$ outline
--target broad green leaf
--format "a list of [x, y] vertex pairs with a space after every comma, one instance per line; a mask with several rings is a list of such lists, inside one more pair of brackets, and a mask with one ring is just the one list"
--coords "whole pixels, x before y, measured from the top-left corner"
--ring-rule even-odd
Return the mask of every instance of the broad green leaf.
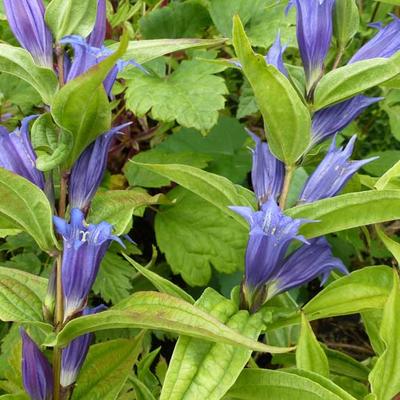
[[171, 3], [167, 6], [146, 14], [139, 22], [140, 29], [144, 39], [173, 38], [187, 38], [200, 37], [211, 23], [209, 13], [205, 7], [195, 0], [190, 0], [183, 3]]
[[301, 330], [299, 339], [296, 350], [296, 364], [297, 368], [316, 373], [328, 378], [329, 376], [329, 368], [327, 356], [315, 336], [310, 324], [304, 314], [302, 314], [301, 323]]
[[320, 200], [310, 204], [302, 205], [287, 210], [286, 213], [293, 218], [303, 218], [319, 222], [305, 224], [301, 229], [301, 233], [308, 237], [316, 237], [329, 233], [362, 226], [400, 219], [400, 190], [383, 190], [381, 191], [368, 191], [346, 194], [327, 199]]
[[89, 221], [92, 223], [99, 223], [102, 221], [106, 221], [114, 226], [114, 233], [118, 236], [128, 232], [132, 226], [132, 213], [139, 208], [157, 204], [161, 201], [162, 203], [162, 195], [151, 196], [144, 191], [134, 190], [112, 190], [114, 191], [109, 191], [97, 193], [93, 200], [89, 216]]
[[234, 20], [233, 41], [236, 53], [241, 63], [244, 74], [249, 81], [253, 89], [257, 103], [263, 116], [267, 139], [272, 152], [281, 160], [290, 165], [294, 163], [303, 153], [309, 144], [311, 120], [310, 113], [287, 78], [273, 66], [267, 64], [263, 56], [254, 53], [239, 18], [235, 16]]
[[377, 355], [381, 355], [385, 351], [385, 346], [380, 336], [379, 332], [382, 320], [383, 309], [373, 309], [375, 310], [366, 311], [361, 313], [362, 321], [364, 325], [365, 329], [372, 347], [374, 351]]
[[375, 177], [380, 177], [385, 174], [394, 167], [400, 158], [400, 150], [385, 150], [383, 151], [379, 151], [368, 153], [367, 157], [380, 157], [373, 162], [363, 166], [363, 170], [369, 174]]
[[[221, 343], [210, 343], [187, 337], [181, 336], [176, 344], [163, 387], [160, 400], [219, 400], [234, 383], [251, 356], [252, 351]], [[239, 311], [233, 301], [226, 299], [209, 287], [195, 304], [199, 307], [228, 326], [253, 339], [257, 339], [261, 330], [262, 323], [259, 315], [250, 316], [246, 311]]]
[[79, 156], [84, 149], [102, 133], [104, 133], [110, 128], [111, 122], [111, 111], [107, 95], [103, 86], [103, 82], [110, 70], [125, 51], [127, 46], [127, 36], [123, 34], [118, 50], [101, 62], [92, 67], [88, 71], [67, 83], [57, 94], [52, 105], [51, 110], [54, 119], [59, 126], [70, 132], [73, 136], [73, 146], [65, 167], [71, 167], [73, 163]]
[[344, 50], [349, 42], [358, 31], [360, 19], [358, 8], [355, 0], [336, 0], [334, 7], [334, 34], [337, 41], [339, 51]]
[[43, 191], [26, 179], [0, 167], [0, 195], [1, 199], [0, 206], [0, 221], [4, 221], [7, 223], [6, 230], [11, 228], [24, 231], [31, 235], [43, 251], [53, 252], [57, 247], [57, 241], [54, 234], [52, 219], [52, 210], [49, 202]]
[[111, 309], [97, 314], [78, 318], [70, 321], [56, 337], [49, 337], [46, 345], [57, 345], [64, 346], [72, 339], [85, 333], [106, 329], [127, 328], [137, 328], [161, 330], [194, 337], [200, 339], [234, 345], [262, 352], [286, 352], [292, 350], [291, 348], [279, 348], [262, 344], [246, 337], [228, 327], [198, 308], [180, 299], [163, 293], [153, 292], [137, 292]]
[[[131, 41], [128, 43], [128, 47], [123, 57], [126, 60], [134, 59], [137, 63], [142, 64], [173, 52], [182, 51], [193, 48], [199, 48], [217, 46], [223, 44], [226, 39], [156, 39], [154, 40], [149, 40]], [[118, 46], [117, 44], [113, 44], [109, 49], [116, 50]]]
[[139, 70], [132, 71], [131, 78], [127, 80], [126, 103], [127, 107], [140, 117], [151, 111], [152, 118], [159, 121], [168, 122], [176, 120], [181, 126], [194, 128], [205, 131], [211, 128], [217, 123], [219, 110], [223, 109], [225, 102], [224, 94], [227, 94], [227, 89], [223, 78], [214, 74], [223, 71], [226, 67], [197, 60], [186, 60], [179, 64], [176, 70], [166, 77], [161, 77], [154, 75], [147, 75]]
[[387, 171], [378, 179], [374, 186], [378, 190], [384, 190], [390, 181], [395, 178], [399, 178], [400, 176], [400, 161], [398, 161]]
[[158, 247], [165, 255], [173, 273], [182, 275], [183, 279], [191, 286], [205, 286], [210, 281], [212, 273], [212, 265], [218, 272], [229, 274], [241, 269], [244, 258], [247, 239], [247, 229], [238, 226], [237, 222], [217, 208], [193, 193], [179, 187], [168, 193], [168, 197], [173, 205], [161, 207], [155, 218], [155, 230]]
[[376, 227], [376, 231], [378, 235], [378, 236], [384, 244], [386, 248], [390, 251], [396, 260], [399, 265], [400, 265], [400, 243], [392, 239], [388, 236], [385, 233], [381, 227], [377, 225]]
[[0, 71], [13, 75], [14, 75], [30, 84], [40, 95], [44, 103], [49, 105], [52, 104], [53, 98], [58, 86], [58, 82], [55, 73], [49, 69], [41, 67], [35, 64], [33, 59], [27, 50], [5, 44], [0, 43]]
[[289, 400], [354, 400], [354, 398], [327, 379], [316, 374], [308, 373], [307, 376], [303, 376], [288, 372], [263, 369], [245, 369], [239, 377], [235, 384], [223, 399], [230, 400], [262, 400], [266, 399], [266, 394], [270, 399]]
[[82, 367], [72, 396], [72, 400], [112, 400], [116, 399], [130, 373], [135, 362], [142, 349], [142, 343], [143, 335], [140, 334], [132, 340], [122, 339], [118, 339], [91, 346], [87, 357]]
[[369, 376], [369, 381], [371, 385], [371, 392], [380, 400], [391, 400], [400, 393], [400, 382], [398, 378], [400, 373], [400, 361], [399, 357], [400, 347], [399, 337], [400, 333], [400, 320], [398, 317], [398, 312], [400, 308], [400, 286], [399, 277], [397, 272], [394, 268], [393, 273], [394, 277], [393, 282], [393, 287], [384, 307], [382, 321], [380, 329], [380, 335], [385, 345], [385, 350], [377, 361]]
[[65, 36], [74, 34], [84, 37], [88, 36], [93, 29], [96, 20], [98, 0], [52, 0], [46, 9], [45, 19], [47, 24], [50, 28], [57, 41]]
[[129, 379], [131, 383], [132, 383], [135, 390], [135, 399], [138, 400], [156, 400], [156, 399], [151, 392], [144, 383], [134, 376], [131, 376]]
[[47, 288], [47, 280], [31, 274], [18, 270], [0, 267], [0, 320], [5, 321], [17, 321], [21, 322], [28, 321], [42, 321], [42, 302], [45, 296]]
[[364, 60], [344, 66], [330, 72], [323, 77], [318, 84], [315, 91], [314, 102], [314, 109], [317, 110], [346, 99], [384, 82], [399, 74], [400, 70], [400, 54], [397, 54], [388, 59], [379, 58]]
[[[400, 139], [400, 113], [399, 115], [400, 107], [399, 101], [400, 99], [400, 90], [395, 88], [390, 90], [384, 90], [383, 93], [384, 99], [380, 103], [380, 108], [384, 110], [387, 114], [389, 118], [390, 130], [393, 136], [399, 141]], [[400, 78], [399, 76], [388, 82], [393, 81]], [[385, 86], [390, 84], [388, 83]]]
[[227, 207], [234, 205], [246, 206], [250, 207], [253, 205], [244, 194], [240, 186], [235, 186], [232, 182], [225, 178], [187, 165], [171, 164], [167, 165], [159, 164], [150, 164], [136, 163], [139, 165], [168, 178], [190, 191], [196, 194], [219, 209], [224, 213], [234, 218], [242, 227], [249, 228], [245, 220]]
[[192, 304], [194, 303], [194, 299], [187, 293], [182, 289], [169, 280], [164, 278], [147, 268], [142, 266], [127, 255], [122, 253], [126, 260], [145, 277], [161, 292], [180, 298]]

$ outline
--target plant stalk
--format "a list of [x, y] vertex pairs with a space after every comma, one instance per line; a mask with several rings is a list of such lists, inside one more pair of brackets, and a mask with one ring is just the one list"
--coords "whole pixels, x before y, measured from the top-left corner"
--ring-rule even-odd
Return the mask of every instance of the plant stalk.
[[286, 165], [285, 170], [286, 170], [285, 175], [282, 192], [281, 193], [279, 200], [279, 205], [283, 211], [286, 207], [286, 205], [290, 187], [291, 180], [292, 180], [295, 169], [295, 166], [291, 165]]

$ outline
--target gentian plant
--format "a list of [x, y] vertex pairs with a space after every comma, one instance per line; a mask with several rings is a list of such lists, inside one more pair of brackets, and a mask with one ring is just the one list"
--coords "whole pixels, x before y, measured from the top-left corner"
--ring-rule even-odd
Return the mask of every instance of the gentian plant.
[[400, 6], [395, 2], [340, 0], [184, 0], [180, 1], [120, 0], [3, 0], [0, 14], [0, 398], [44, 400], [143, 399], [177, 400], [218, 399], [392, 400], [400, 397], [399, 310], [400, 304], [398, 222], [400, 218], [399, 151]]

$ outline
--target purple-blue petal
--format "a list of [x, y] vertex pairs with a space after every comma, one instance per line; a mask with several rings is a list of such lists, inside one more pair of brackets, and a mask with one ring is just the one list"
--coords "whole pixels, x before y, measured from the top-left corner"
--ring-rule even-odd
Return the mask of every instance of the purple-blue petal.
[[287, 77], [288, 77], [288, 73], [283, 61], [283, 56], [285, 49], [286, 51], [286, 46], [281, 46], [281, 40], [279, 32], [273, 44], [270, 48], [266, 56], [265, 57], [267, 63], [272, 65], [276, 67], [279, 71]]
[[93, 30], [87, 39], [87, 43], [92, 46], [99, 48], [103, 46], [106, 34], [106, 0], [98, 0], [97, 12], [96, 21]]

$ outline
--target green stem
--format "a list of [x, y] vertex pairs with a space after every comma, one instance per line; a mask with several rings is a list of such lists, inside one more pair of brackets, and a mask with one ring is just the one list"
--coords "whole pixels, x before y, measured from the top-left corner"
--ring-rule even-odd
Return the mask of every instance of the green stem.
[[292, 180], [295, 169], [296, 168], [292, 165], [287, 165], [285, 175], [283, 187], [280, 197], [279, 201], [279, 205], [283, 211], [285, 209], [288, 196], [290, 187], [291, 180]]
[[56, 44], [55, 50], [57, 61], [58, 79], [60, 88], [65, 85], [64, 84], [64, 52], [63, 48], [60, 44]]
[[342, 58], [344, 54], [344, 51], [343, 47], [340, 47], [335, 60], [333, 66], [332, 65], [332, 70], [335, 70], [339, 65]]

